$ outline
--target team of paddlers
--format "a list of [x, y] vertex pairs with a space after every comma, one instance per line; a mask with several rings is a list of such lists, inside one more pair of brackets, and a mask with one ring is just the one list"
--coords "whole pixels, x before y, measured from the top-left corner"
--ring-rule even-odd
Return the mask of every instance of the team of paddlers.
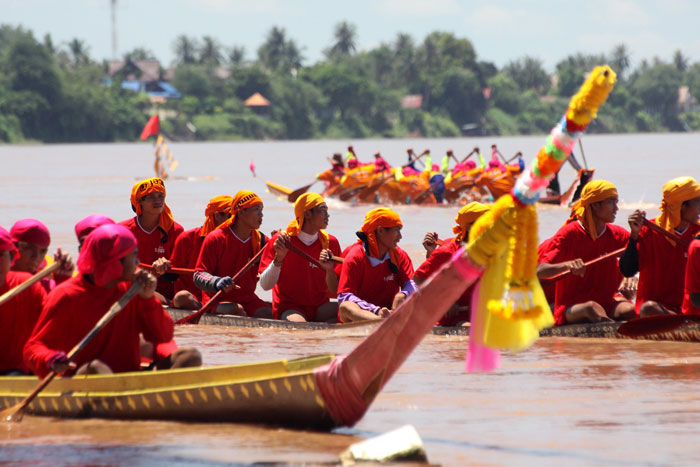
[[323, 181], [325, 185], [324, 196], [340, 196], [342, 200], [355, 198], [361, 201], [370, 201], [399, 204], [414, 203], [451, 203], [475, 201], [497, 198], [511, 190], [518, 176], [525, 167], [521, 152], [516, 153], [510, 160], [506, 160], [494, 143], [491, 147], [491, 159], [487, 162], [477, 146], [461, 160], [449, 149], [442, 159], [440, 165], [434, 164], [429, 149], [418, 155], [411, 148], [407, 149], [407, 163], [401, 166], [391, 167], [379, 152], [375, 153], [372, 161], [363, 162], [359, 160], [353, 146], [349, 146], [344, 160], [340, 153], [336, 153], [329, 160], [331, 168], [318, 174], [317, 179]]
[[[76, 224], [75, 231], [80, 247], [76, 274], [70, 256], [58, 249], [53, 259], [59, 265], [51, 278], [33, 285], [0, 306], [0, 374], [101, 373], [139, 370], [143, 359], [152, 359], [152, 367], [165, 368], [201, 365], [201, 356], [195, 348], [179, 348], [173, 339], [173, 322], [162, 305], [197, 310], [212, 299], [220, 302], [214, 312], [291, 321], [344, 322], [386, 318], [466, 242], [473, 222], [491, 208], [487, 205], [472, 201], [458, 210], [453, 238], [442, 240], [435, 231], [425, 234], [426, 259], [415, 271], [409, 255], [400, 248], [402, 222], [397, 213], [385, 206], [369, 210], [357, 233], [358, 241], [342, 248], [337, 238], [325, 231], [329, 223], [329, 208], [320, 194], [305, 193], [294, 202], [294, 217], [286, 229], [266, 235], [260, 231], [263, 219], [263, 200], [252, 191], [240, 191], [233, 196], [216, 196], [206, 205], [204, 225], [186, 231], [176, 222], [167, 204], [164, 182], [156, 177], [135, 183], [129, 200], [136, 216], [117, 224], [104, 215], [91, 215]], [[700, 186], [692, 177], [679, 177], [664, 184], [660, 216], [650, 221], [638, 209], [629, 216], [630, 231], [614, 224], [619, 196], [613, 183], [601, 180], [587, 183], [564, 226], [540, 245], [538, 277], [548, 287], [556, 324], [617, 320], [667, 313], [700, 313], [700, 225]], [[17, 220], [9, 232], [0, 228], [0, 293], [8, 292], [41, 269], [51, 241], [47, 227], [36, 219]], [[65, 354], [90, 330], [110, 306], [125, 292], [133, 280], [144, 285], [136, 298], [70, 363]], [[437, 324], [448, 326], [463, 325], [470, 319], [472, 289], [467, 290]], [[636, 302], [620, 284], [639, 273]], [[256, 295], [257, 284], [273, 293], [269, 303]], [[245, 270], [247, 264], [258, 257], [260, 264]], [[621, 252], [619, 263], [608, 253]], [[547, 278], [566, 276], [547, 285]]]

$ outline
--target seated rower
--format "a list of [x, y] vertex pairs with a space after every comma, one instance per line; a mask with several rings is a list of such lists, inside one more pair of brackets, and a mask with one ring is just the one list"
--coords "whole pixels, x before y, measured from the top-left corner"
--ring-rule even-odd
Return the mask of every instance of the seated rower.
[[355, 152], [353, 146], [348, 146], [348, 150], [346, 154], [346, 158], [347, 166], [348, 169], [354, 169], [358, 167], [360, 165]]
[[224, 291], [222, 301], [227, 303], [219, 304], [217, 312], [260, 318], [272, 318], [271, 304], [262, 300], [255, 294], [258, 278], [258, 270], [256, 266], [247, 271], [234, 285], [231, 278], [241, 269], [266, 245], [269, 239], [258, 230], [263, 221], [263, 203], [261, 198], [253, 192], [244, 190], [235, 194], [231, 203], [231, 217], [205, 237], [197, 263], [193, 279], [196, 286], [203, 291], [201, 301], [205, 304], [220, 290]]
[[[46, 295], [46, 292], [40, 283], [36, 283], [0, 306], [0, 375], [16, 376], [30, 374], [30, 369], [23, 363], [23, 348], [39, 318]], [[30, 273], [11, 271], [10, 268], [13, 260], [18, 253], [10, 235], [4, 228], [0, 227], [0, 296], [24, 282], [31, 277]]]
[[362, 228], [357, 234], [360, 240], [355, 244], [347, 249], [341, 271], [338, 289], [339, 321], [346, 322], [384, 318], [388, 317], [406, 298], [416, 290], [416, 286], [412, 279], [414, 272], [410, 258], [406, 252], [397, 246], [401, 238], [402, 223], [397, 213], [388, 208], [377, 208], [367, 212]]
[[700, 235], [697, 235], [691, 243], [689, 248], [685, 274], [684, 289], [684, 294], [682, 306], [682, 314], [700, 314]]
[[[141, 361], [139, 334], [143, 334], [150, 342], [165, 343], [173, 338], [174, 323], [154, 295], [156, 284], [156, 278], [145, 271], [137, 270], [137, 241], [131, 232], [122, 225], [108, 224], [94, 229], [86, 238], [78, 261], [79, 274], [60, 285], [47, 297], [39, 320], [24, 348], [24, 363], [41, 378], [52, 371], [69, 375], [77, 368], [76, 374], [122, 372], [139, 370]], [[132, 280], [140, 281], [144, 285], [136, 297], [98, 333], [84, 350], [76, 355], [73, 362], [69, 364], [65, 354], [81, 341], [117, 300], [123, 296]], [[170, 359], [171, 368], [201, 365], [200, 353], [192, 348], [176, 350]]]
[[327, 233], [324, 229], [328, 226], [329, 218], [328, 207], [323, 198], [315, 193], [305, 193], [296, 200], [294, 207], [295, 219], [289, 225], [286, 231], [277, 233], [266, 247], [260, 265], [260, 285], [265, 290], [273, 290], [272, 310], [273, 318], [298, 322], [314, 321], [321, 322], [337, 322], [338, 306], [336, 302], [330, 302], [328, 298], [337, 296], [338, 280], [332, 260], [321, 261], [322, 269], [293, 251], [289, 252], [287, 245], [292, 245], [318, 261], [325, 251], [324, 260], [332, 255], [341, 256], [341, 250], [337, 238]]
[[[17, 249], [18, 253], [14, 258], [11, 271], [26, 272], [32, 275], [47, 267], [46, 257], [51, 240], [48, 228], [40, 220], [28, 218], [15, 222], [10, 231], [11, 237]], [[52, 260], [61, 264], [60, 268], [50, 276], [43, 279], [39, 282], [48, 294], [56, 285], [68, 279], [73, 275], [74, 267], [71, 256], [58, 248]]]
[[[162, 274], [166, 272], [172, 267], [191, 269], [195, 268], [202, 246], [205, 237], [230, 217], [230, 210], [232, 197], [227, 195], [219, 195], [210, 200], [205, 210], [206, 219], [203, 225], [183, 232], [176, 241], [170, 260], [157, 262], [157, 272]], [[179, 275], [174, 285], [174, 295], [172, 303], [173, 307], [192, 310], [197, 310], [202, 307], [201, 300], [202, 292], [194, 283], [191, 275]]]
[[[631, 232], [627, 248], [620, 259], [619, 266], [624, 276], [631, 277], [640, 272], [637, 288], [636, 313], [642, 317], [664, 314], [680, 314], [683, 303], [683, 290], [688, 252], [686, 246], [680, 242], [676, 242], [644, 225], [645, 212], [637, 210], [629, 216]], [[687, 244], [699, 233], [698, 218], [700, 214], [700, 185], [693, 177], [680, 177], [669, 181], [663, 187], [663, 198], [660, 209], [662, 214], [650, 221], [678, 237]]]
[[560, 280], [556, 284], [554, 317], [556, 325], [584, 322], [594, 322], [630, 319], [635, 316], [633, 305], [626, 301], [617, 301], [614, 297], [622, 278], [621, 274], [615, 261], [612, 258], [587, 267], [583, 263], [626, 246], [630, 234], [623, 228], [613, 224], [617, 212], [618, 192], [612, 183], [602, 180], [597, 180], [585, 185], [580, 200], [574, 204], [571, 217], [548, 242], [547, 251], [542, 251], [538, 268], [538, 278], [546, 278], [569, 270], [573, 274]]
[[[471, 202], [460, 209], [458, 214], [455, 218], [457, 224], [452, 230], [457, 236], [452, 240], [435, 249], [427, 258], [425, 262], [416, 270], [413, 279], [418, 286], [439, 270], [442, 265], [450, 260], [454, 254], [468, 240], [470, 228], [478, 218], [490, 210], [490, 206], [475, 202]], [[443, 326], [460, 326], [470, 322], [471, 304], [472, 296], [476, 283], [465, 291], [459, 299], [437, 324]]]
[[387, 163], [385, 159], [382, 158], [380, 153], [378, 152], [374, 154], [374, 162], [375, 168], [374, 173], [376, 174], [377, 173], [388, 172], [391, 170], [391, 166]]
[[[118, 223], [129, 229], [137, 239], [139, 260], [142, 263], [155, 266], [156, 260], [166, 261], [171, 256], [176, 239], [184, 230], [182, 226], [175, 222], [170, 209], [165, 202], [166, 196], [166, 190], [162, 179], [155, 177], [137, 182], [132, 188], [130, 199], [131, 207], [137, 216]], [[162, 303], [168, 305], [174, 294], [173, 282], [177, 276], [160, 276], [158, 280], [157, 294]]]

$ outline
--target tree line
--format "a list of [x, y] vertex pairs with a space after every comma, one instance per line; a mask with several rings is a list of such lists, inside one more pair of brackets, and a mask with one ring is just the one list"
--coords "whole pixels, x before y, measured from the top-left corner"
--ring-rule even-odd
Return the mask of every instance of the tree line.
[[[199, 39], [182, 35], [173, 42], [172, 84], [183, 94], [182, 99], [170, 99], [164, 106], [176, 116], [161, 123], [169, 135], [207, 140], [402, 137], [410, 136], [443, 137], [463, 134], [504, 135], [548, 133], [592, 66], [608, 63], [618, 74], [618, 84], [590, 131], [601, 133], [689, 131], [700, 130], [700, 107], [690, 102], [679, 106], [679, 88], [686, 85], [691, 95], [700, 97], [700, 62], [693, 63], [678, 50], [669, 62], [656, 58], [641, 61], [634, 70], [630, 65], [630, 49], [618, 44], [607, 54], [574, 53], [560, 61], [551, 75], [539, 59], [525, 55], [500, 68], [478, 56], [472, 43], [451, 33], [435, 31], [417, 43], [410, 34], [398, 33], [394, 40], [367, 51], [358, 51], [356, 26], [343, 21], [337, 25], [322, 59], [306, 66], [302, 48], [280, 27], [272, 27], [252, 58], [242, 46], [226, 47], [210, 35]], [[32, 32], [19, 26], [0, 25], [0, 142], [18, 142], [29, 140], [46, 142], [129, 141], [137, 138], [152, 106], [146, 95], [122, 89], [118, 81], [104, 85], [108, 64], [93, 59], [85, 42], [77, 38], [65, 44], [54, 44], [50, 34], [37, 41]], [[244, 106], [243, 101], [257, 91], [272, 102], [268, 113], [262, 114]], [[133, 60], [156, 59], [147, 48], [136, 48], [123, 56]], [[405, 95], [420, 95], [421, 108], [403, 108], [400, 102]]]

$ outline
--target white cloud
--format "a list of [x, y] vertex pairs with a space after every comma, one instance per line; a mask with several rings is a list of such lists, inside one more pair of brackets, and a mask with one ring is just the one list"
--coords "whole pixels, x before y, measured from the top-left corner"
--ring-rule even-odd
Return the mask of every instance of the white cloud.
[[437, 16], [458, 13], [461, 9], [457, 0], [382, 0], [377, 7], [378, 10], [387, 15], [392, 16]]

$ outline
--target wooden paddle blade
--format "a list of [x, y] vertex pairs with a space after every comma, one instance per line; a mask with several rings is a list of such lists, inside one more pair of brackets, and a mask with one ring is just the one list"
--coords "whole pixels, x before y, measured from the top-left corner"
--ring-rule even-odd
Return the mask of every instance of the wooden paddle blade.
[[315, 182], [315, 181], [310, 184], [304, 186], [295, 190], [288, 195], [287, 199], [290, 203], [294, 203], [302, 194], [306, 193], [309, 189]]
[[288, 188], [274, 183], [266, 180], [267, 191], [275, 196], [279, 198], [285, 198], [289, 196], [292, 192], [292, 190]]
[[354, 187], [347, 190], [340, 194], [339, 197], [341, 201], [348, 201], [354, 197], [361, 191], [365, 189], [367, 187], [361, 186], [357, 187]]
[[56, 375], [56, 373], [52, 371], [46, 376], [44, 378], [34, 391], [27, 396], [19, 403], [0, 412], [0, 421], [9, 422], [20, 422], [22, 419], [26, 408], [36, 396], [40, 392], [51, 382]]
[[618, 329], [618, 333], [630, 337], [641, 337], [668, 332], [675, 330], [684, 326], [700, 322], [700, 315], [660, 315], [658, 316], [653, 316], [631, 320], [621, 325]]

